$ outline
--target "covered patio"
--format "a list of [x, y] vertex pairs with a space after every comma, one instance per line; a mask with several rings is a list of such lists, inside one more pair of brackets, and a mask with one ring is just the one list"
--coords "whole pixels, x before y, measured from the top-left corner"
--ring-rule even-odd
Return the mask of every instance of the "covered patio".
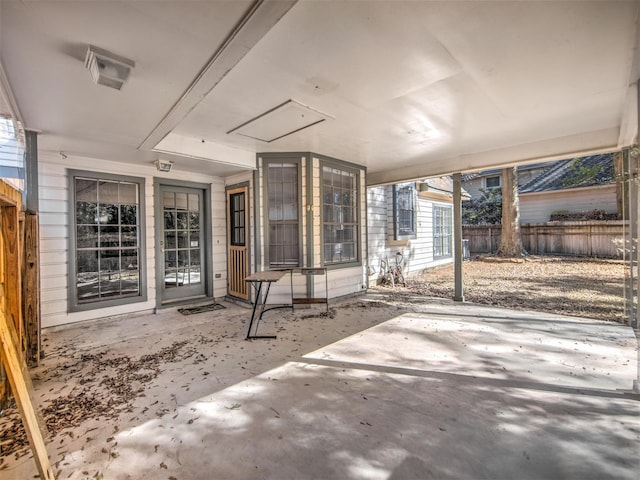
[[[348, 1], [332, 2], [294, 0], [66, 2], [0, 1], [0, 116], [4, 145], [18, 146], [2, 173], [25, 203], [20, 213], [17, 200], [0, 213], [16, 222], [23, 211], [32, 215], [34, 294], [21, 306], [18, 246], [0, 271], [14, 274], [3, 288], [17, 330], [23, 327], [21, 308], [32, 312], [33, 341], [33, 367], [34, 400], [52, 437], [47, 449], [57, 478], [157, 479], [486, 478], [635, 478], [639, 469], [638, 369], [637, 344], [631, 327], [588, 320], [483, 307], [462, 302], [461, 173], [604, 152], [621, 152], [630, 232], [623, 245], [630, 269], [626, 301], [629, 324], [637, 324], [638, 160], [639, 1], [515, 2]], [[452, 227], [439, 233], [451, 243], [458, 302], [366, 292], [370, 271], [366, 187], [453, 175]], [[332, 316], [309, 310], [271, 314], [260, 328], [279, 335], [276, 341], [244, 342], [250, 310], [228, 302], [223, 310], [183, 317], [176, 306], [202, 302], [254, 300], [244, 282], [250, 273], [280, 268], [326, 268]], [[0, 479], [33, 478], [37, 467], [3, 439]], [[314, 279], [305, 278], [285, 292], [316, 298]], [[6, 243], [19, 246], [16, 227]]]
[[[173, 479], [311, 479], [518, 478], [635, 479], [640, 466], [637, 449], [640, 432], [639, 396], [631, 390], [638, 371], [637, 344], [631, 327], [586, 319], [503, 309], [375, 290], [364, 296], [335, 303], [328, 317], [319, 309], [268, 312], [259, 328], [278, 335], [277, 340], [243, 341], [249, 315], [248, 309], [225, 302], [225, 309], [185, 317], [172, 308], [150, 316], [127, 317], [48, 330], [43, 341], [47, 359], [34, 372], [34, 391], [49, 426], [52, 403], [64, 398], [70, 405], [56, 414], [61, 423], [48, 448], [57, 478]], [[35, 463], [26, 455], [18, 460], [6, 459], [0, 474], [1, 479], [33, 478]], [[90, 391], [94, 404], [83, 407], [83, 391]], [[125, 384], [133, 387], [131, 396], [120, 390]]]

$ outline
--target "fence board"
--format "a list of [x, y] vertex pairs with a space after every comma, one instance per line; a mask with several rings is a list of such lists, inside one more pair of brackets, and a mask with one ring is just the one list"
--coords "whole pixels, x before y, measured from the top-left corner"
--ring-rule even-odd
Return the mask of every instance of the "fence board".
[[[620, 248], [628, 222], [620, 220], [606, 221], [552, 222], [521, 225], [521, 234], [524, 247], [528, 253], [539, 255], [566, 255], [587, 256], [605, 258], [621, 258], [622, 254]], [[468, 225], [463, 227], [463, 238], [469, 239], [469, 246], [471, 254], [495, 253], [499, 247], [501, 235], [501, 225]]]

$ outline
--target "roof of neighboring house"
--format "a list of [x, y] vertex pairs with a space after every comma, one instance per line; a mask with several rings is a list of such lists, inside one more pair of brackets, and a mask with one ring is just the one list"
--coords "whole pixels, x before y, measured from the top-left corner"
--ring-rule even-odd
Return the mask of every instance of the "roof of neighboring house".
[[596, 155], [562, 160], [551, 163], [547, 169], [531, 181], [519, 187], [519, 194], [585, 187], [614, 183], [615, 177], [612, 153]]
[[[497, 168], [498, 169], [483, 170], [483, 171], [467, 173], [462, 175], [462, 181], [468, 181], [483, 177], [498, 175], [500, 175], [503, 169]], [[554, 164], [556, 162], [539, 162], [535, 163], [517, 166], [517, 170], [520, 171], [543, 168], [545, 166]]]
[[[453, 194], [453, 180], [451, 176], [444, 176], [440, 177], [433, 177], [421, 180], [420, 192], [426, 192], [428, 191], [436, 193], [445, 194], [452, 196]], [[463, 200], [467, 200], [471, 197], [464, 188], [460, 190]]]
[[453, 193], [453, 182], [450, 176], [446, 176], [444, 177], [438, 177], [430, 178], [423, 180], [423, 183], [426, 183], [430, 189], [439, 190], [443, 192], [449, 193]]

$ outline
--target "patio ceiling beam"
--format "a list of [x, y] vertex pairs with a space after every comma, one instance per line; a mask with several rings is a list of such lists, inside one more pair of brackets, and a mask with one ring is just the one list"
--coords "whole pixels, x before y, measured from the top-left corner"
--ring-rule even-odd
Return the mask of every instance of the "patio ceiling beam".
[[415, 160], [409, 166], [399, 167], [394, 164], [394, 168], [379, 172], [372, 172], [367, 175], [367, 186], [372, 186], [397, 183], [431, 177], [449, 175], [455, 172], [465, 172], [495, 168], [502, 168], [534, 162], [558, 160], [575, 156], [585, 156], [617, 150], [619, 132], [619, 128], [613, 127], [608, 129], [549, 139], [487, 151], [464, 154], [454, 157], [444, 158], [436, 162], [429, 160], [421, 161]]
[[141, 144], [138, 148], [142, 150], [151, 150], [175, 128], [247, 54], [291, 8], [298, 0], [256, 0], [236, 26], [182, 95]]

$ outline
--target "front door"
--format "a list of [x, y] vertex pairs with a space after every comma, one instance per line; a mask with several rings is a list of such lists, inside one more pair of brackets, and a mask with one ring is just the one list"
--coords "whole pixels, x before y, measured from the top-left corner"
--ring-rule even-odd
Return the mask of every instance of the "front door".
[[248, 276], [249, 270], [248, 237], [248, 187], [242, 186], [243, 187], [234, 188], [227, 190], [228, 221], [227, 219], [229, 252], [228, 253], [228, 295], [248, 300], [249, 296], [248, 284], [243, 280]]
[[163, 258], [162, 286], [161, 298], [163, 302], [168, 302], [196, 297], [205, 296], [205, 277], [206, 271], [203, 267], [203, 260], [205, 256], [203, 190], [176, 186], [162, 185], [160, 189], [160, 197], [162, 203], [163, 223], [163, 231], [159, 241]]

